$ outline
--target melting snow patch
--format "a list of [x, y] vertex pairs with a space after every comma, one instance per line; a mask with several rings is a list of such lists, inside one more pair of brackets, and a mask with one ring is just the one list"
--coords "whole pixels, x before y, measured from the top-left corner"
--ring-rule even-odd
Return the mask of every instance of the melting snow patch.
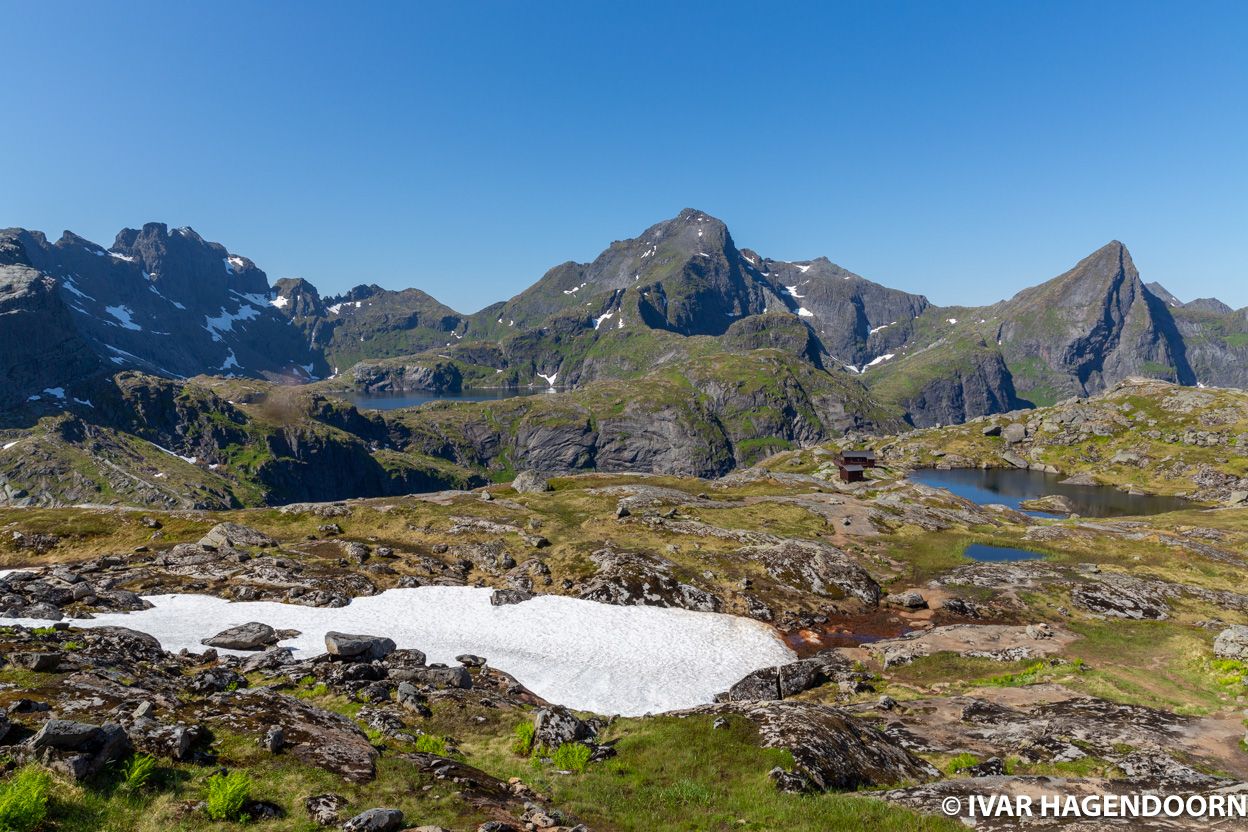
[[95, 298], [82, 292], [70, 278], [64, 278], [62, 281], [62, 286], [68, 291], [81, 298], [94, 301]]
[[785, 286], [786, 292], [791, 296], [797, 299], [805, 297], [797, 293], [798, 285], [794, 285], [792, 286]]
[[584, 281], [583, 283], [568, 290], [563, 290], [562, 294], [569, 295], [574, 294], [587, 285]]
[[279, 309], [285, 308], [289, 303], [289, 298], [280, 295], [269, 301], [271, 305]]
[[871, 361], [864, 365], [864, 369], [877, 365], [885, 361], [890, 360], [896, 355], [891, 353], [878, 356]]
[[180, 303], [169, 299], [162, 294], [160, 292], [154, 285], [149, 283], [149, 290], [156, 295], [180, 310], [185, 310], [186, 307]]
[[593, 325], [595, 330], [599, 329], [602, 322], [611, 318], [614, 316], [614, 312], [606, 312], [601, 316], [593, 319]]
[[222, 364], [220, 368], [222, 370], [226, 370], [240, 367], [236, 359], [236, 357], [232, 349], [228, 351], [228, 356]]
[[[200, 640], [228, 627], [254, 620], [302, 634], [283, 642], [301, 659], [324, 653], [323, 635], [329, 630], [369, 633], [392, 638], [399, 647], [422, 649], [431, 661], [455, 665], [455, 656], [467, 653], [479, 654], [545, 699], [578, 710], [632, 716], [709, 704], [714, 696], [754, 670], [793, 661], [794, 655], [765, 625], [742, 617], [647, 606], [614, 606], [548, 594], [517, 605], [491, 606], [489, 589], [433, 586], [390, 590], [374, 596], [357, 598], [344, 608], [319, 608], [273, 602], [231, 602], [203, 595], [152, 595], [152, 609], [130, 613], [104, 613], [73, 624], [84, 627], [123, 626], [152, 634], [170, 651], [203, 649]], [[47, 623], [15, 619], [12, 623], [39, 626]]]
[[797, 314], [802, 317], [814, 317], [814, 314], [804, 307], [798, 307]]
[[60, 387], [50, 387], [44, 389], [42, 392], [52, 397], [64, 400], [66, 397], [64, 388]]
[[958, 319], [954, 318], [948, 318], [946, 323], [952, 324], [956, 324], [958, 323]]
[[222, 340], [220, 336], [225, 332], [232, 330], [234, 322], [256, 318], [260, 314], [259, 310], [252, 306], [243, 306], [235, 313], [230, 313], [222, 309], [220, 315], [215, 317], [204, 316], [205, 323], [204, 328], [212, 333], [214, 340]]
[[190, 464], [197, 464], [197, 457], [188, 457], [182, 456], [173, 451], [158, 445], [154, 443], [150, 443], [159, 450], [167, 454], [178, 458]]
[[0, 446], [0, 450], [6, 450], [10, 449], [19, 443], [22, 440], [15, 440], [7, 443], [2, 446]]
[[105, 311], [119, 322], [120, 326], [129, 330], [142, 331], [142, 327], [134, 322], [132, 318], [133, 313], [131, 309], [123, 305], [105, 307]]
[[537, 373], [537, 376], [547, 381], [550, 387], [554, 387], [556, 380], [558, 376], [558, 371], [548, 376], [541, 373]]

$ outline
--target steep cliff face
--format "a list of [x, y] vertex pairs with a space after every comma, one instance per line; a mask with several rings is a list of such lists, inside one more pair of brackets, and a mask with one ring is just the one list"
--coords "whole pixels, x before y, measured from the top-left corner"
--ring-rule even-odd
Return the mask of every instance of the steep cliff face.
[[32, 396], [52, 395], [44, 390], [60, 390], [63, 397], [64, 387], [98, 370], [99, 359], [76, 329], [70, 313], [58, 294], [55, 280], [27, 266], [21, 265], [0, 265], [0, 411], [15, 407]]
[[905, 408], [910, 423], [917, 427], [960, 423], [982, 415], [1011, 411], [1023, 405], [1014, 390], [1012, 377], [1000, 353], [993, 351], [977, 355], [963, 366], [950, 367], [950, 373], [925, 381], [913, 396], [902, 400], [900, 404]]
[[868, 369], [863, 377], [872, 395], [878, 400], [899, 406], [906, 412], [908, 422], [917, 427], [957, 423], [983, 415], [1013, 410], [1026, 405], [1017, 397], [1011, 372], [1000, 350], [969, 328], [960, 330], [951, 325], [945, 325], [940, 336], [904, 355]]
[[1072, 270], [986, 311], [995, 324], [995, 338], [1012, 372], [1020, 397], [1042, 403], [1068, 396], [1096, 393], [1130, 375], [1163, 378], [1190, 385], [1195, 381], [1179, 332], [1165, 302], [1147, 290], [1125, 246], [1114, 240], [1078, 263]]
[[1172, 309], [1174, 319], [1185, 344], [1186, 356], [1197, 382], [1210, 387], [1248, 387], [1248, 309], [1232, 310], [1220, 302], [1204, 304], [1194, 301]]
[[822, 348], [838, 365], [861, 366], [905, 341], [913, 323], [930, 305], [925, 297], [894, 290], [872, 282], [821, 257], [810, 261], [792, 262], [761, 259], [758, 266], [767, 279], [780, 288], [785, 307], [810, 325], [820, 341]]
[[688, 359], [634, 380], [597, 382], [563, 395], [521, 397], [483, 404], [441, 403], [390, 415], [403, 430], [403, 447], [465, 466], [502, 470], [508, 467], [561, 471], [590, 469], [718, 476], [776, 450], [812, 443], [851, 431], [889, 431], [903, 426], [900, 411], [877, 405], [858, 381], [843, 371], [826, 372], [779, 350], [759, 350], [749, 353], [715, 355], [712, 360]]
[[[0, 233], [0, 266], [26, 266], [53, 280], [62, 306], [43, 305], [41, 325], [54, 333], [67, 327], [61, 309], [68, 311], [69, 326], [101, 365], [113, 369], [136, 368], [172, 377], [209, 373], [304, 381], [316, 374], [318, 360], [300, 335], [272, 306], [266, 275], [248, 259], [231, 253], [219, 244], [205, 241], [189, 227], [170, 230], [163, 224], [151, 223], [140, 229], [123, 229], [110, 251], [67, 231], [54, 245], [41, 234], [14, 228]], [[58, 365], [62, 381], [69, 381], [80, 366], [71, 362]]]

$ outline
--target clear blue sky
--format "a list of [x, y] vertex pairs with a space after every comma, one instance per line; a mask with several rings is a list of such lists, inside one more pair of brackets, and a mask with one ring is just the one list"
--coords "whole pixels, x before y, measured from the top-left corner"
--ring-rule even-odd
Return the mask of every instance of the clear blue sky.
[[35, 3], [0, 0], [7, 35], [0, 59], [5, 84], [0, 222], [55, 233], [67, 227], [108, 246], [117, 229], [153, 220], [189, 226], [255, 260], [272, 278], [303, 275], [328, 293], [362, 282], [419, 287], [464, 312], [510, 296], [562, 260], [589, 260], [608, 244], [692, 205], [726, 220], [738, 243], [779, 259], [829, 258], [867, 277], [945, 303], [988, 303], [1060, 272], [1111, 238], [1127, 242], [1146, 280], [1159, 280], [1184, 299], [1215, 294], [1237, 307], [1248, 303], [1248, 4], [939, 2], [769, 3], [371, 3], [267, 2]]

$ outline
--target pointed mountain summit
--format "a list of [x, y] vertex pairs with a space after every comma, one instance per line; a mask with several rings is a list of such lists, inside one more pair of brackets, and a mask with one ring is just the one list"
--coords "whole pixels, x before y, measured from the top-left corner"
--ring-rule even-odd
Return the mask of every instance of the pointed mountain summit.
[[651, 327], [687, 334], [722, 334], [735, 318], [763, 312], [771, 304], [782, 306], [774, 287], [754, 273], [742, 257], [723, 222], [697, 209], [684, 209], [676, 217], [653, 225], [634, 238], [614, 242], [591, 263], [566, 262], [549, 270], [538, 282], [503, 304], [491, 306], [474, 316], [473, 331], [498, 333], [531, 327], [557, 312], [591, 307], [605, 294], [635, 291], [640, 297], [640, 306], [630, 303]]
[[1182, 341], [1166, 303], [1145, 288], [1127, 248], [1120, 241], [1112, 241], [1083, 259], [1069, 271], [1038, 286], [1030, 288], [989, 310], [996, 321], [994, 337], [1011, 369], [1019, 396], [1039, 402], [1095, 393], [1130, 375], [1164, 378], [1181, 383], [1193, 383], [1193, 375], [1185, 357]]

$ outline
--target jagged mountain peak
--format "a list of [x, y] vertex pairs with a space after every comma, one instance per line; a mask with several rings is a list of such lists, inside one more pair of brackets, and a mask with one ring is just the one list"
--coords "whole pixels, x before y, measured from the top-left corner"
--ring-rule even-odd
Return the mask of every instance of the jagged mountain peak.
[[1154, 281], [1145, 284], [1146, 288], [1156, 297], [1162, 301], [1168, 306], [1173, 307], [1180, 307], [1184, 305], [1179, 299], [1158, 282]]

